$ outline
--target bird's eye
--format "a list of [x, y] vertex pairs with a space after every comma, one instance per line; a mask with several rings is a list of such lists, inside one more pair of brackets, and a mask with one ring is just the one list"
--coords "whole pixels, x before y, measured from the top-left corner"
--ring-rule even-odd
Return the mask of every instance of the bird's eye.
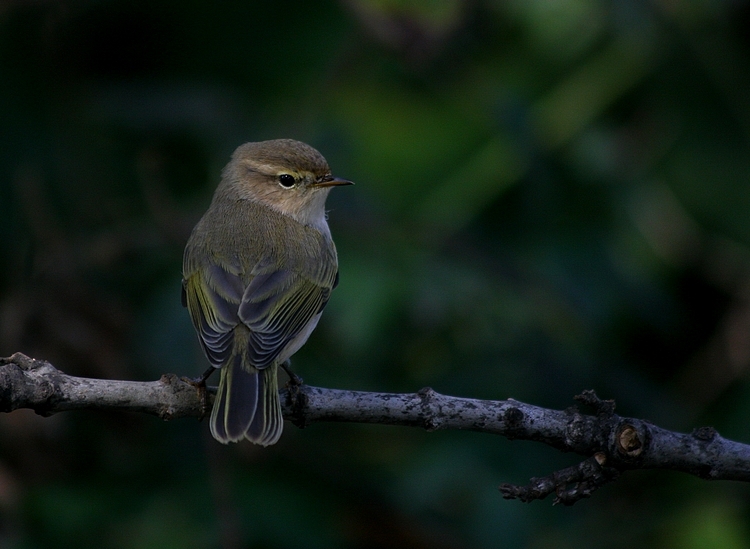
[[294, 186], [296, 181], [294, 177], [289, 174], [281, 174], [278, 178], [279, 183], [282, 187], [286, 188], [290, 188]]

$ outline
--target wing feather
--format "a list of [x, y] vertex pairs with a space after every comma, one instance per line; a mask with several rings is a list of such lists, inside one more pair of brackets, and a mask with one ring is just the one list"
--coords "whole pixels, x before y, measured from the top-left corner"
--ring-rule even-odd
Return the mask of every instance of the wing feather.
[[267, 368], [275, 360], [289, 342], [293, 340], [322, 309], [330, 296], [330, 287], [323, 286], [292, 270], [280, 269], [254, 275], [243, 292], [241, 278], [215, 265], [211, 265], [198, 271], [185, 281], [185, 294], [194, 323], [199, 329], [201, 343], [211, 364], [218, 368], [225, 364], [232, 352], [234, 328], [241, 322], [250, 329], [248, 353], [248, 363], [259, 369]]
[[236, 312], [242, 295], [243, 287], [240, 277], [212, 264], [203, 269], [197, 270], [184, 282], [185, 296], [194, 325], [198, 329], [200, 342], [209, 361], [213, 366], [218, 368], [225, 364], [231, 355], [233, 343], [233, 330], [240, 322]]
[[275, 360], [287, 345], [300, 334], [328, 299], [330, 288], [315, 282], [300, 273], [285, 269], [279, 269], [271, 272], [256, 275], [245, 291], [238, 312], [239, 319], [250, 329], [249, 347], [248, 352], [254, 365], [260, 369], [265, 368]]

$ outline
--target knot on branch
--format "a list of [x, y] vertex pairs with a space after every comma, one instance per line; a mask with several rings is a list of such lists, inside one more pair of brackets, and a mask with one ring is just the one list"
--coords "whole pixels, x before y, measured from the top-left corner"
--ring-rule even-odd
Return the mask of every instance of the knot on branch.
[[429, 404], [431, 400], [432, 400], [439, 394], [430, 387], [424, 387], [418, 391], [417, 394], [420, 398], [424, 404]]
[[[159, 383], [166, 388], [165, 395], [173, 395], [176, 397], [183, 394], [190, 400], [197, 394], [201, 405], [201, 414], [199, 417], [199, 421], [203, 419], [210, 408], [208, 397], [212, 392], [212, 388], [205, 386], [198, 388], [183, 377], [170, 373], [165, 373], [159, 378]], [[185, 415], [184, 410], [181, 403], [173, 399], [166, 399], [162, 402], [159, 402], [155, 408], [157, 416], [161, 419], [168, 421]]]
[[615, 434], [616, 447], [619, 455], [629, 461], [638, 458], [644, 450], [648, 439], [648, 435], [642, 424], [638, 425], [629, 422], [625, 422], [619, 426]]
[[705, 456], [705, 462], [697, 469], [696, 473], [700, 478], [709, 479], [717, 478], [722, 467], [721, 455], [723, 446], [722, 439], [718, 431], [712, 427], [708, 426], [694, 429], [690, 435], [697, 443], [695, 446], [696, 450]]
[[614, 400], [602, 400], [593, 389], [583, 390], [581, 394], [575, 396], [574, 399], [593, 408], [598, 415], [609, 416], [613, 415], [616, 407]]
[[589, 437], [589, 433], [590, 427], [584, 416], [577, 412], [573, 412], [573, 417], [567, 424], [565, 430], [566, 442], [569, 446], [574, 447], [583, 442]]
[[503, 413], [500, 418], [504, 423], [506, 427], [506, 435], [509, 440], [512, 440], [524, 432], [524, 425], [525, 415], [522, 410], [514, 406], [510, 406]]
[[422, 420], [423, 428], [429, 432], [437, 430], [441, 427], [440, 411], [432, 408], [440, 395], [430, 387], [425, 387], [416, 392], [421, 402], [422, 412]]
[[33, 359], [21, 353], [16, 353], [9, 357], [0, 358], [0, 411], [9, 412], [24, 407], [29, 407], [35, 410], [39, 415], [49, 415], [48, 410], [51, 406], [51, 402], [57, 393], [56, 380], [61, 373], [49, 363], [45, 361]]
[[694, 429], [691, 434], [696, 439], [703, 442], [710, 442], [719, 435], [718, 431], [712, 427], [707, 426]]

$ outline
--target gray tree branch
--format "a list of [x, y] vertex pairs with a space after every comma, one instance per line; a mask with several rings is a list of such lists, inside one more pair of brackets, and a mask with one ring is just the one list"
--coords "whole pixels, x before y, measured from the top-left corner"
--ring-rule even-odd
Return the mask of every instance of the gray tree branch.
[[[281, 391], [284, 417], [299, 427], [322, 421], [370, 423], [419, 427], [429, 430], [460, 429], [501, 435], [508, 438], [539, 441], [565, 452], [574, 452], [587, 458], [580, 464], [531, 481], [528, 486], [501, 485], [503, 497], [531, 501], [555, 493], [555, 502], [570, 504], [587, 496], [628, 469], [666, 469], [688, 473], [709, 480], [750, 481], [750, 445], [724, 439], [713, 428], [704, 427], [687, 434], [673, 432], [639, 419], [621, 417], [615, 414], [613, 401], [601, 401], [591, 390], [575, 398], [593, 408], [594, 414], [583, 414], [576, 408], [561, 411], [542, 408], [514, 400], [492, 401], [446, 396], [427, 388], [411, 394], [378, 393], [330, 389], [299, 385]], [[17, 354], [0, 360], [0, 411], [9, 412], [21, 408], [29, 408], [44, 416], [68, 410], [118, 410], [153, 414], [166, 420], [184, 417], [200, 417], [204, 414], [202, 398], [193, 385], [172, 374], [165, 374], [158, 381], [142, 382], [90, 379], [66, 375], [47, 362]], [[209, 402], [213, 392], [209, 389]]]

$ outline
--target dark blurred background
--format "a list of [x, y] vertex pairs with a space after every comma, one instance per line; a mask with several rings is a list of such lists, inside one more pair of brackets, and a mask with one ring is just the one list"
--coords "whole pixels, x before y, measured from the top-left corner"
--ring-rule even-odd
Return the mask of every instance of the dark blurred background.
[[[515, 398], [551, 408], [566, 408], [583, 388], [617, 400], [618, 412], [682, 431], [713, 424], [724, 436], [750, 443], [750, 7], [747, 1], [343, 0], [339, 2], [35, 1], [0, 2], [0, 356], [21, 351], [74, 375], [151, 381], [164, 372], [195, 376], [207, 367], [179, 298], [182, 249], [193, 225], [204, 211], [232, 150], [245, 141], [290, 137], [308, 142], [325, 154], [335, 173], [358, 184], [331, 193], [330, 222], [340, 255], [341, 281], [316, 332], [294, 361], [294, 369], [313, 386], [411, 392], [428, 385], [446, 394], [493, 399]], [[502, 482], [522, 483], [580, 460], [537, 444], [466, 432], [435, 432], [380, 426], [320, 424], [300, 430], [289, 424], [280, 443], [266, 450], [246, 443], [224, 447], [211, 440], [206, 422], [85, 411], [46, 418], [20, 411], [0, 417], [0, 547], [223, 548], [429, 548], [742, 548], [750, 546], [750, 488], [736, 482], [711, 483], [676, 473], [634, 471], [572, 508], [504, 501], [496, 488]]]

